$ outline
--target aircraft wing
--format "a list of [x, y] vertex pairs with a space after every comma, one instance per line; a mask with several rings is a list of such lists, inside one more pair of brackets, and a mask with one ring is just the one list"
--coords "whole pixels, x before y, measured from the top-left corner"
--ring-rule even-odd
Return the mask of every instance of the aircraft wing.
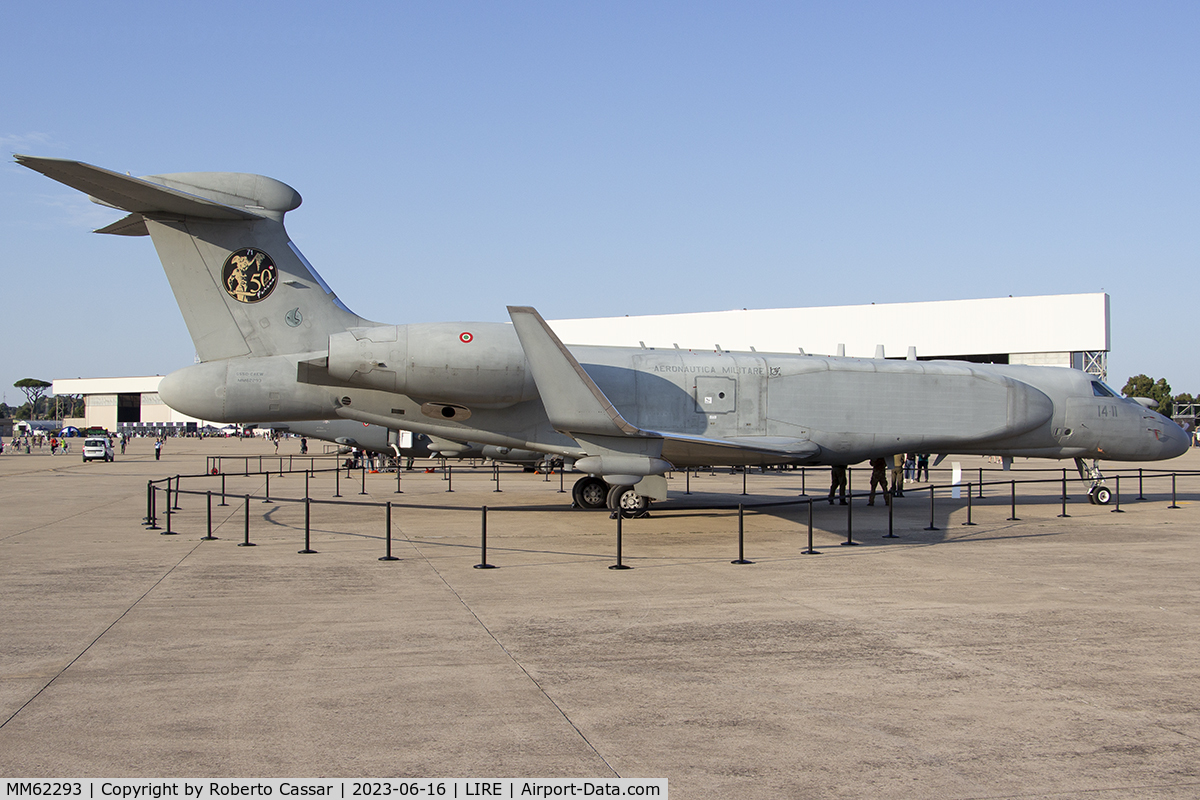
[[692, 463], [711, 461], [719, 464], [742, 463], [746, 465], [764, 465], [788, 463], [813, 458], [821, 454], [821, 448], [811, 441], [784, 437], [733, 437], [722, 439], [684, 434], [660, 433], [664, 441], [662, 457], [669, 461], [686, 461]]
[[535, 309], [528, 307], [509, 307], [509, 312], [551, 423], [558, 431], [572, 436], [589, 455], [575, 463], [581, 470], [603, 474], [612, 471], [624, 476], [660, 474], [672, 467], [671, 456], [693, 462], [711, 459], [714, 463], [774, 464], [809, 458], [818, 455], [821, 449], [810, 441], [781, 437], [733, 437], [722, 439], [640, 429], [627, 421], [613, 405]]
[[[262, 220], [262, 215], [211, 200], [140, 178], [136, 178], [82, 162], [71, 160], [15, 155], [17, 162], [52, 179], [83, 192], [103, 204], [137, 214], [149, 213], [185, 216], [224, 220]], [[109, 227], [122, 226], [126, 229], [102, 231], [138, 235], [127, 230], [132, 221], [127, 218]]]

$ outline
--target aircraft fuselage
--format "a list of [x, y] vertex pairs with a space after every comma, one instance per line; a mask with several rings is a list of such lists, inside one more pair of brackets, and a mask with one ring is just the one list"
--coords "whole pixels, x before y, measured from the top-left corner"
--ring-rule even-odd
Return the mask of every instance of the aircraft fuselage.
[[[580, 346], [568, 348], [623, 417], [643, 430], [684, 435], [667, 440], [662, 457], [678, 468], [714, 463], [712, 449], [687, 445], [686, 437], [752, 442], [781, 440], [811, 442], [814, 452], [801, 457], [749, 451], [720, 459], [720, 464], [851, 463], [883, 455], [917, 452], [1151, 461], [1176, 456], [1188, 448], [1187, 434], [1170, 420], [1130, 400], [1107, 393], [1092, 375], [1066, 368], [971, 364], [966, 362], [863, 359], [797, 355]], [[331, 336], [328, 353], [229, 359], [186, 367], [164, 378], [159, 391], [169, 405], [196, 417], [226, 422], [281, 421], [335, 416], [453, 439], [553, 453], [571, 458], [584, 454], [574, 439], [554, 429], [539, 398], [522, 346], [511, 325], [495, 323], [439, 323], [358, 328]]]

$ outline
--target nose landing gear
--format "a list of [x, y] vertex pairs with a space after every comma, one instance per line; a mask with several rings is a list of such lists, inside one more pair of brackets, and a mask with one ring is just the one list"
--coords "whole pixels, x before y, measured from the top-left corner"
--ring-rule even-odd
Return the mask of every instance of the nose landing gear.
[[1112, 492], [1104, 483], [1104, 478], [1099, 468], [1099, 461], [1094, 459], [1089, 466], [1082, 458], [1076, 458], [1075, 461], [1080, 475], [1082, 479], [1091, 481], [1091, 485], [1087, 491], [1087, 495], [1090, 503], [1100, 505], [1106, 505], [1110, 503], [1112, 498]]

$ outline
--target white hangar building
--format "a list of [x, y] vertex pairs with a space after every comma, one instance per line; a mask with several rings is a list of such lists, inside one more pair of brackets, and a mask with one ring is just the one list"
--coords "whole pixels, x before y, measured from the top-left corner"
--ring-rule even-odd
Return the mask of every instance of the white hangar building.
[[986, 363], [1072, 366], [1106, 378], [1109, 345], [1109, 296], [1105, 293], [846, 306], [732, 311], [550, 321], [551, 326], [565, 343], [684, 349], [803, 353], [870, 358], [906, 358], [914, 351], [918, 360], [949, 359]]
[[[1109, 296], [1104, 293], [847, 306], [731, 311], [549, 321], [564, 343], [653, 348], [805, 353], [871, 358], [957, 359], [981, 363], [1050, 365], [1080, 368], [1105, 379], [1109, 346]], [[86, 396], [85, 425], [110, 429], [194, 428], [206, 423], [181, 414], [164, 405], [157, 392], [161, 377], [54, 379], [52, 393]]]

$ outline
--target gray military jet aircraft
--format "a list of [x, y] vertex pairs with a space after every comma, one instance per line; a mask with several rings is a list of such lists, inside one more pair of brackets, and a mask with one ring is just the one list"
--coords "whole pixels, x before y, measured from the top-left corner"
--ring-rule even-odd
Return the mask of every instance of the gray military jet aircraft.
[[308, 420], [335, 417], [459, 441], [559, 455], [585, 474], [573, 487], [576, 504], [634, 512], [667, 495], [667, 470], [705, 465], [849, 464], [908, 451], [1073, 459], [1099, 487], [1100, 474], [1083, 459], [1154, 460], [1180, 456], [1189, 445], [1187, 434], [1168, 418], [1120, 396], [1085, 372], [1055, 367], [981, 365], [949, 361], [903, 361], [761, 353], [705, 352], [564, 345], [534, 308], [509, 306], [511, 323], [379, 324], [359, 318], [340, 301], [288, 237], [282, 218], [302, 202], [295, 189], [268, 177], [234, 173], [181, 173], [135, 178], [76, 161], [16, 156], [17, 162], [129, 214], [97, 232], [152, 237], [201, 361], [167, 375], [159, 393], [170, 406], [194, 417], [230, 422]]

